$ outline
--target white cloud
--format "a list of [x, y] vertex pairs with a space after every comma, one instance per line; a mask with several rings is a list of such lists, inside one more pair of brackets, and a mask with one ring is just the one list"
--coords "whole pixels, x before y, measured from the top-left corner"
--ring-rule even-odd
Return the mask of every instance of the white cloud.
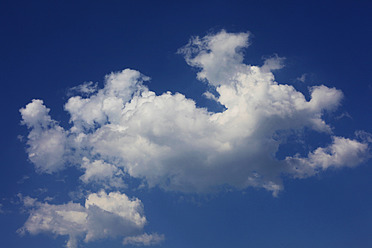
[[207, 91], [203, 93], [203, 97], [204, 96], [208, 99], [216, 101], [218, 101], [217, 97], [212, 93], [208, 91]]
[[265, 72], [270, 72], [276, 70], [282, 69], [284, 66], [284, 58], [278, 57], [276, 54], [275, 56], [265, 59], [263, 66], [261, 68], [262, 71]]
[[[308, 176], [318, 172], [318, 168], [354, 166], [364, 161], [370, 155], [367, 142], [338, 137], [330, 145], [310, 151], [307, 158], [293, 157], [289, 156], [284, 160], [278, 160], [275, 155], [285, 139], [277, 139], [278, 132], [309, 129], [332, 136], [332, 127], [322, 118], [324, 111], [333, 111], [339, 106], [343, 96], [342, 91], [322, 85], [310, 88], [311, 100], [307, 101], [304, 95], [292, 86], [276, 82], [272, 71], [283, 67], [283, 59], [275, 56], [265, 60], [262, 66], [247, 65], [243, 63], [244, 58], [242, 49], [248, 47], [249, 33], [232, 34], [222, 31], [214, 35], [208, 35], [202, 38], [195, 37], [183, 48], [178, 51], [184, 54], [188, 64], [199, 69], [197, 77], [206, 82], [218, 92], [219, 97], [207, 92], [206, 96], [216, 101], [225, 107], [225, 111], [218, 113], [209, 112], [204, 108], [199, 108], [194, 101], [181, 94], [167, 92], [158, 96], [142, 84], [149, 79], [136, 71], [128, 69], [106, 76], [104, 88], [96, 91], [88, 96], [73, 96], [66, 102], [65, 109], [71, 116], [71, 129], [66, 131], [57, 125], [48, 114], [49, 110], [44, 106], [41, 100], [35, 100], [21, 110], [23, 121], [31, 130], [28, 143], [30, 160], [43, 172], [52, 172], [62, 168], [72, 160], [82, 166], [86, 173], [80, 178], [85, 182], [100, 182], [105, 185], [112, 185], [120, 178], [120, 170], [132, 177], [144, 180], [150, 187], [157, 186], [167, 190], [202, 193], [216, 191], [226, 186], [241, 189], [252, 186], [264, 188], [276, 194], [283, 188], [281, 177], [284, 173], [291, 177]], [[70, 150], [75, 150], [73, 156], [64, 155]], [[44, 144], [45, 149], [39, 149]]]
[[37, 171], [41, 172], [50, 173], [60, 170], [66, 166], [66, 149], [67, 143], [65, 130], [52, 120], [49, 114], [49, 109], [44, 106], [42, 100], [32, 100], [32, 103], [27, 104], [25, 108], [20, 109], [22, 117], [22, 123], [27, 126], [31, 130], [28, 136], [27, 147], [28, 156], [31, 161], [36, 167]]
[[83, 98], [80, 96], [71, 97], [65, 105], [66, 112], [67, 110], [71, 116], [71, 120], [74, 124], [74, 128], [73, 131], [80, 132], [84, 128], [93, 128], [97, 125], [101, 125], [112, 122], [117, 122], [125, 103], [129, 101], [134, 94], [145, 88], [142, 84], [142, 82], [150, 79], [142, 75], [137, 71], [127, 69], [119, 73], [112, 73], [105, 78], [106, 81], [105, 88], [100, 90], [95, 94], [87, 98]]
[[213, 85], [219, 85], [224, 82], [234, 79], [235, 74], [244, 69], [243, 56], [241, 49], [249, 46], [248, 41], [249, 33], [242, 33], [232, 34], [222, 30], [221, 32], [215, 35], [208, 35], [202, 38], [197, 36], [192, 38], [187, 45], [179, 50], [179, 52], [185, 55], [186, 62], [193, 67], [198, 67], [203, 69], [197, 74], [198, 79], [202, 80], [206, 80]]
[[150, 234], [144, 233], [144, 234], [136, 236], [128, 237], [124, 238], [123, 243], [125, 245], [132, 244], [130, 245], [135, 245], [140, 246], [138, 245], [143, 245], [147, 246], [160, 244], [165, 239], [164, 235], [160, 235], [156, 233]]
[[108, 194], [102, 191], [88, 195], [84, 206], [77, 203], [70, 202], [66, 204], [56, 205], [39, 202], [29, 197], [23, 198], [24, 206], [30, 209], [30, 215], [23, 227], [19, 231], [22, 235], [27, 232], [31, 234], [46, 233], [51, 233], [69, 237], [67, 244], [67, 248], [77, 248], [78, 242], [82, 237], [87, 242], [109, 237], [130, 237], [141, 234], [143, 228], [147, 221], [143, 213], [143, 207], [140, 199], [130, 199], [124, 194], [117, 192], [112, 192]]
[[111, 164], [106, 163], [102, 160], [96, 160], [92, 162], [87, 158], [83, 156], [81, 167], [86, 171], [80, 178], [84, 183], [88, 183], [93, 182], [101, 184], [107, 187], [105, 188], [114, 187], [121, 188], [125, 186], [122, 177], [125, 174], [119, 168]]
[[303, 158], [298, 155], [291, 157], [287, 157], [286, 161], [289, 166], [289, 171], [296, 177], [300, 178], [310, 176], [314, 174], [319, 170], [324, 170], [330, 167], [338, 168], [345, 167], [353, 167], [363, 162], [370, 157], [368, 149], [368, 144], [345, 138], [341, 137], [333, 137], [333, 141], [332, 144], [324, 148], [320, 147], [312, 152], [310, 152], [306, 158]]

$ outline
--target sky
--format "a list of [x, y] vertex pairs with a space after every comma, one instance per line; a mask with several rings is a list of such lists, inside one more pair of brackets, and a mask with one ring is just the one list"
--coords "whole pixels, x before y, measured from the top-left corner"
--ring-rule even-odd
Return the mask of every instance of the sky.
[[323, 248], [372, 247], [372, 127], [372, 78], [370, 74], [372, 51], [372, 22], [370, 1], [137, 1], [4, 1], [0, 2], [0, 20], [1, 143], [2, 171], [0, 175], [0, 247], [42, 247], [92, 248], [99, 247], [176, 247]]

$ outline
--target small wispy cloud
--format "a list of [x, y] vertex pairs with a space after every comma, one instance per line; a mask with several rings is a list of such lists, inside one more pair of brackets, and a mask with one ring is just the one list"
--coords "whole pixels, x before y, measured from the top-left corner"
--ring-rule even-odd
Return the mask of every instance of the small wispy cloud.
[[144, 234], [136, 236], [128, 237], [124, 238], [123, 243], [125, 245], [129, 245], [127, 244], [139, 246], [145, 245], [143, 246], [157, 245], [164, 241], [165, 237], [164, 235], [160, 235], [156, 233], [150, 234], [144, 233]]
[[97, 92], [98, 88], [98, 83], [88, 82], [86, 82], [82, 84], [71, 88], [67, 91], [67, 95], [70, 96], [77, 94], [81, 95], [88, 96], [96, 92]]
[[340, 119], [345, 118], [353, 119], [352, 118], [352, 117], [348, 112], [344, 112], [339, 115], [334, 118], [338, 120]]
[[305, 83], [306, 80], [308, 76], [305, 72], [304, 74], [303, 74], [299, 77], [296, 78], [296, 80], [301, 82], [304, 83]]

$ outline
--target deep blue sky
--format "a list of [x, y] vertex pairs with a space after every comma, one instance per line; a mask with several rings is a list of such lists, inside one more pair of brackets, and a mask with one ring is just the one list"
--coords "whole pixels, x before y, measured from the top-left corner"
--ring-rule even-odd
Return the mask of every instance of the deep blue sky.
[[[58, 203], [71, 200], [65, 193], [76, 186], [73, 182], [80, 174], [73, 170], [52, 176], [36, 174], [25, 152], [25, 143], [18, 140], [17, 135], [27, 136], [26, 128], [20, 125], [21, 117], [18, 110], [35, 98], [42, 99], [51, 110], [51, 116], [67, 127], [69, 117], [63, 109], [68, 89], [86, 81], [98, 82], [102, 88], [104, 74], [128, 68], [135, 69], [151, 77], [149, 88], [159, 94], [166, 91], [179, 92], [196, 101], [197, 105], [212, 109], [216, 106], [201, 96], [208, 86], [196, 80], [196, 70], [188, 66], [178, 51], [194, 35], [202, 36], [224, 29], [230, 32], [252, 32], [251, 46], [245, 52], [245, 63], [262, 65], [264, 58], [275, 54], [286, 58], [284, 68], [274, 74], [278, 82], [292, 85], [306, 94], [308, 86], [323, 84], [342, 90], [345, 96], [341, 107], [334, 115], [350, 114], [331, 124], [336, 135], [352, 137], [355, 130], [372, 131], [372, 79], [371, 74], [372, 62], [372, 2], [366, 1], [118, 1], [4, 1], [0, 2], [0, 81], [3, 88], [1, 92], [1, 153], [2, 163], [0, 200], [2, 213], [0, 217], [0, 247], [64, 247], [64, 237], [49, 235], [26, 235], [22, 237], [16, 233], [29, 216], [22, 212], [16, 194], [37, 196], [36, 189], [47, 187], [50, 195], [55, 195]], [[310, 247], [325, 248], [372, 247], [372, 165], [370, 161], [351, 169], [330, 170], [317, 176], [302, 180], [284, 179], [285, 190], [276, 199], [268, 191], [249, 188], [244, 191], [233, 191], [205, 197], [164, 192], [160, 189], [136, 192], [128, 190], [126, 194], [141, 198], [149, 224], [146, 228], [165, 234], [166, 240], [158, 247], [223, 247], [282, 248]], [[119, 239], [85, 243], [82, 247], [122, 247]], [[295, 80], [303, 74], [308, 75], [305, 83]], [[67, 178], [71, 183], [63, 184], [55, 178]], [[25, 176], [31, 177], [23, 183], [19, 181]]]

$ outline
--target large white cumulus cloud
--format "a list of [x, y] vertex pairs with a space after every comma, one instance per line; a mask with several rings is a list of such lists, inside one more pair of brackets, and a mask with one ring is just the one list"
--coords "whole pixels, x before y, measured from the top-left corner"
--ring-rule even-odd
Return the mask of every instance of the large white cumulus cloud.
[[[216, 113], [197, 107], [195, 102], [181, 94], [167, 92], [158, 96], [142, 83], [149, 79], [137, 71], [127, 69], [106, 76], [104, 88], [98, 90], [92, 82], [74, 88], [82, 94], [71, 97], [65, 105], [65, 110], [70, 114], [71, 128], [66, 130], [53, 121], [41, 100], [35, 100], [20, 111], [24, 122], [29, 128], [28, 151], [30, 159], [39, 171], [49, 173], [61, 169], [67, 164], [75, 164], [86, 172], [81, 178], [83, 183], [100, 182], [108, 186], [123, 185], [122, 177], [129, 176], [143, 180], [149, 187], [158, 186], [164, 189], [185, 192], [212, 192], [226, 186], [241, 189], [251, 186], [265, 188], [275, 194], [283, 188], [281, 176], [298, 177], [310, 176], [330, 167], [354, 166], [364, 161], [369, 155], [369, 145], [365, 142], [333, 135], [331, 126], [324, 121], [323, 114], [338, 107], [343, 96], [342, 91], [322, 85], [310, 88], [310, 101], [292, 86], [276, 82], [272, 71], [283, 67], [283, 60], [277, 56], [267, 59], [262, 66], [244, 65], [243, 49], [249, 46], [249, 33], [228, 33], [223, 30], [217, 34], [194, 38], [178, 52], [185, 55], [186, 62], [199, 70], [197, 77], [215, 87], [216, 96], [209, 92], [204, 94], [225, 107], [225, 111]], [[289, 155], [283, 160], [276, 159], [276, 154], [280, 146], [285, 142], [284, 138], [277, 138], [278, 134], [305, 129], [325, 133], [334, 141], [307, 153], [307, 157]]]
[[[70, 237], [67, 243], [67, 248], [76, 248], [80, 238], [84, 238], [84, 242], [88, 242], [103, 238], [120, 236], [130, 238], [136, 235], [140, 235], [144, 226], [147, 222], [143, 212], [143, 207], [140, 199], [130, 199], [124, 194], [117, 192], [113, 192], [106, 194], [103, 190], [102, 192], [89, 194], [83, 206], [77, 203], [70, 202], [66, 204], [56, 205], [38, 202], [34, 199], [27, 197], [23, 198], [24, 206], [30, 209], [30, 215], [23, 227], [18, 231], [22, 233], [28, 232], [32, 234], [45, 233], [51, 233]], [[147, 244], [148, 240], [144, 240], [144, 244]]]

